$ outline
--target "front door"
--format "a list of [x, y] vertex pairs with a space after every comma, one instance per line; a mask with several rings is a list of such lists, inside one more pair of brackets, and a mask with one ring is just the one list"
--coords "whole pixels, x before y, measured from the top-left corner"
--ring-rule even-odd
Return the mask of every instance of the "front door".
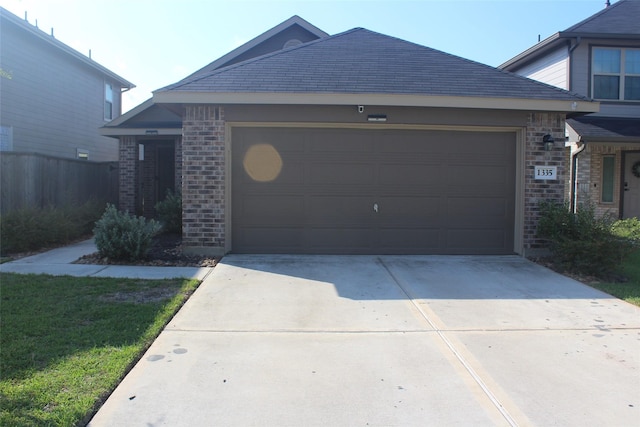
[[628, 218], [635, 217], [640, 218], [640, 152], [626, 153], [625, 164], [624, 179], [623, 183], [624, 187], [623, 198], [623, 218]]

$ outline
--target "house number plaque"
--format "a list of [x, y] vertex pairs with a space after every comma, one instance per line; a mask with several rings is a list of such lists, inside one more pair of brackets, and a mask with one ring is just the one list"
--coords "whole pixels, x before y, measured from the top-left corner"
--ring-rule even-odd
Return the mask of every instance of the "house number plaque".
[[535, 166], [535, 180], [557, 180], [557, 166]]

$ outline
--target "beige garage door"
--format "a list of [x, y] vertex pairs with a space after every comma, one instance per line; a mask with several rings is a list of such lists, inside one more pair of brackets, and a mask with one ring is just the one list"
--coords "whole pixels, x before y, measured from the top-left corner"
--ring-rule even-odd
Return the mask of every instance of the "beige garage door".
[[516, 137], [514, 132], [476, 132], [452, 131], [272, 128], [232, 128], [232, 251], [236, 253], [401, 254], [513, 254]]

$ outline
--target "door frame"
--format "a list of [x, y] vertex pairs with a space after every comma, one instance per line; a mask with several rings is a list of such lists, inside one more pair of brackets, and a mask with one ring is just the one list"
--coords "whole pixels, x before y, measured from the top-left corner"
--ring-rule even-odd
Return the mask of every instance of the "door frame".
[[620, 205], [618, 218], [619, 217], [620, 219], [624, 218], [624, 213], [625, 191], [625, 178], [627, 167], [627, 163], [629, 159], [628, 155], [640, 155], [640, 150], [622, 150], [622, 157], [620, 173]]
[[[524, 254], [525, 179], [524, 175], [526, 146], [526, 127], [516, 126], [447, 125], [397, 124], [376, 124], [375, 128], [382, 129], [413, 130], [442, 130], [480, 132], [514, 132], [516, 137], [515, 168], [515, 188], [514, 201], [515, 205], [513, 235], [513, 251], [520, 256]], [[295, 128], [330, 128], [353, 129], [372, 129], [371, 124], [359, 123], [294, 122], [249, 122], [227, 121], [225, 125], [225, 156], [226, 160], [225, 175], [225, 232], [225, 253], [232, 251], [232, 199], [232, 154], [233, 128], [262, 127]]]

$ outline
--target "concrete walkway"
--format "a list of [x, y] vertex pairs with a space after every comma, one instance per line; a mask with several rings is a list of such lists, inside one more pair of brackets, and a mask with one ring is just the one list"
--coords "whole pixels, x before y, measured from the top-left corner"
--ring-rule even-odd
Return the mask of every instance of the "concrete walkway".
[[452, 426], [638, 426], [640, 421], [640, 309], [518, 257], [370, 256], [264, 256], [230, 255], [215, 268], [94, 417], [89, 426]]
[[118, 265], [103, 265], [71, 264], [82, 256], [97, 252], [95, 242], [91, 239], [79, 243], [45, 252], [0, 265], [0, 272], [5, 272], [25, 274], [47, 274], [59, 276], [66, 275], [80, 277], [106, 277], [152, 279], [191, 278], [201, 280], [213, 269], [209, 268], [185, 267], [122, 266]]

